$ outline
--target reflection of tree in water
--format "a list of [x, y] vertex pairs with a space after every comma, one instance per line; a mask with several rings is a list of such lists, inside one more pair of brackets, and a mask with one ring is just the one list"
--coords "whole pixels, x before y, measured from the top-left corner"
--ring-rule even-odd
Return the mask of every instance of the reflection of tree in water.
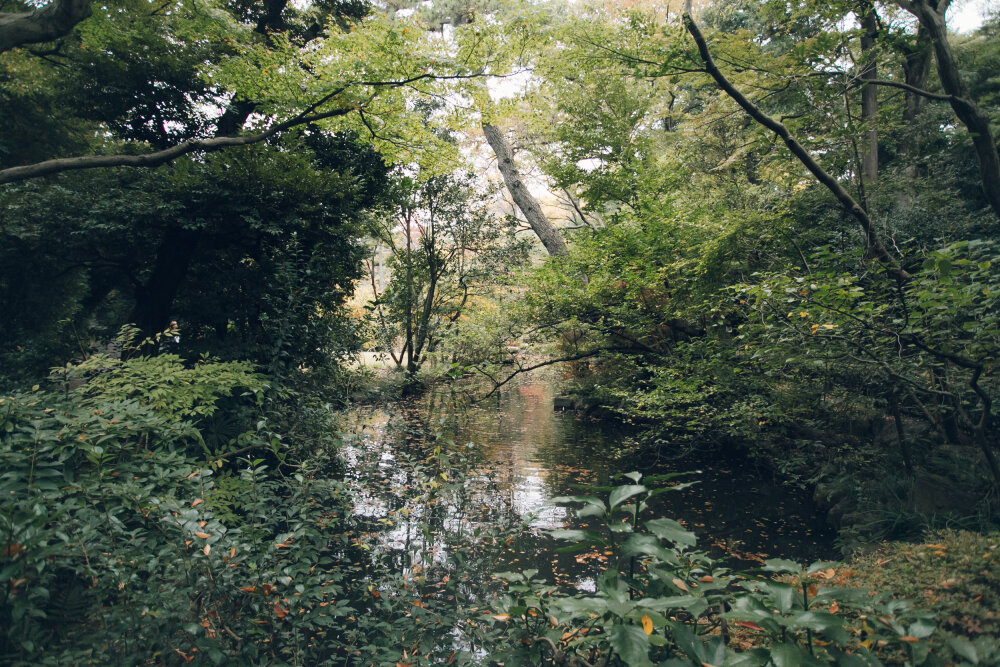
[[830, 554], [830, 534], [806, 498], [770, 483], [739, 462], [703, 454], [701, 459], [614, 458], [634, 436], [627, 426], [596, 422], [575, 413], [555, 413], [552, 408], [552, 383], [529, 378], [472, 407], [462, 402], [462, 391], [449, 388], [432, 390], [418, 403], [355, 412], [356, 445], [346, 456], [358, 493], [355, 512], [384, 568], [410, 576], [434, 570], [441, 576], [459, 577], [457, 597], [480, 601], [497, 590], [489, 575], [502, 570], [535, 569], [548, 580], [571, 585], [587, 580], [607, 565], [604, 553], [554, 554], [559, 545], [544, 533], [551, 528], [585, 525], [564, 508], [546, 505], [550, 497], [582, 493], [580, 486], [615, 483], [619, 472], [637, 469], [649, 474], [699, 469], [698, 484], [682, 493], [660, 495], [650, 513], [675, 518], [702, 536], [700, 545], [721, 555], [737, 553], [752, 558], [761, 554], [812, 560]]

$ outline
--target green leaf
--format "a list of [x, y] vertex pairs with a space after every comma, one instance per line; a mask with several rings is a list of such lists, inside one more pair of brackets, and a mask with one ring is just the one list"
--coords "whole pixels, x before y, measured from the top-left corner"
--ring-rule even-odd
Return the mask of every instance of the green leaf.
[[763, 566], [759, 569], [766, 572], [787, 573], [797, 573], [801, 572], [801, 566], [796, 562], [784, 559], [768, 559]]
[[964, 637], [953, 635], [948, 635], [946, 640], [950, 648], [958, 655], [972, 663], [974, 665], [978, 665], [980, 660], [976, 646], [970, 641]]
[[772, 646], [770, 650], [771, 659], [776, 667], [801, 667], [806, 661], [806, 655], [797, 644], [780, 643]]
[[629, 498], [647, 491], [647, 487], [640, 485], [626, 485], [617, 487], [611, 491], [609, 498], [609, 505], [612, 509]]
[[642, 628], [634, 625], [614, 625], [608, 634], [611, 644], [623, 662], [631, 667], [650, 667], [654, 664], [648, 658], [649, 639]]
[[686, 546], [695, 546], [697, 539], [694, 533], [687, 530], [677, 522], [671, 519], [662, 518], [649, 521], [645, 523], [646, 528], [655, 535], [661, 539], [665, 539], [676, 544]]

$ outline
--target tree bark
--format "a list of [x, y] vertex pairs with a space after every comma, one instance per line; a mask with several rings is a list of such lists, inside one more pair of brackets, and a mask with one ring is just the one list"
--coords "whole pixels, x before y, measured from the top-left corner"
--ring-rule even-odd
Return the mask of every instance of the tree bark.
[[[157, 249], [156, 259], [152, 271], [143, 284], [135, 289], [135, 303], [130, 320], [140, 329], [142, 338], [151, 338], [166, 329], [170, 321], [171, 310], [197, 248], [201, 233], [197, 231], [172, 228], [167, 230], [163, 239]], [[145, 354], [156, 350], [143, 350]]]
[[[915, 89], [924, 90], [929, 70], [932, 48], [927, 35], [927, 30], [923, 25], [919, 25], [915, 44], [912, 49], [908, 48], [904, 53], [903, 71], [905, 83]], [[914, 121], [926, 104], [927, 97], [911, 91], [906, 91], [903, 113], [902, 117], [904, 124], [908, 125]]]
[[977, 156], [984, 193], [995, 215], [1000, 219], [1000, 159], [990, 128], [990, 119], [971, 98], [969, 91], [961, 77], [959, 68], [948, 40], [945, 15], [951, 0], [897, 0], [899, 6], [914, 15], [925, 30], [933, 46], [940, 81], [945, 92], [951, 96], [949, 101], [956, 115], [969, 131]]
[[[878, 112], [877, 85], [865, 85], [862, 89], [862, 122], [866, 125], [862, 163], [862, 176], [866, 185], [874, 184], [878, 177], [878, 156], [879, 144], [877, 130], [875, 126]], [[863, 31], [861, 37], [861, 48], [862, 70], [860, 76], [863, 82], [877, 79], [878, 70], [875, 49], [878, 27], [878, 21], [875, 9], [871, 2], [865, 0], [860, 5], [859, 11]]]
[[512, 150], [504, 135], [496, 127], [483, 122], [482, 128], [487, 141], [497, 156], [499, 169], [512, 198], [549, 254], [553, 256], [563, 256], [568, 254], [566, 244], [557, 228], [544, 215], [537, 200], [528, 190], [516, 167]]
[[67, 34], [79, 23], [91, 15], [91, 7], [90, 0], [53, 0], [47, 4], [31, 12], [19, 13], [0, 13], [0, 52], [28, 44], [52, 41]]

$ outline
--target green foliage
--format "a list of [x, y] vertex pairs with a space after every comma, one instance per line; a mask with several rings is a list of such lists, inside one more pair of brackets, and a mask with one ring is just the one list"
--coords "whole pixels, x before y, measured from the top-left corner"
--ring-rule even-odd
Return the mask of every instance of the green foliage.
[[[996, 643], [985, 637], [972, 641], [944, 630], [932, 610], [860, 588], [837, 585], [854, 573], [835, 563], [816, 563], [806, 568], [787, 560], [771, 559], [757, 570], [736, 574], [694, 548], [695, 536], [671, 519], [640, 520], [650, 495], [681, 490], [686, 484], [652, 487], [669, 479], [644, 478], [638, 473], [628, 473], [630, 484], [593, 489], [607, 494], [555, 498], [554, 502], [580, 504], [578, 515], [598, 518], [603, 530], [559, 530], [551, 534], [574, 543], [568, 550], [596, 548], [613, 552], [608, 568], [597, 579], [593, 595], [572, 594], [535, 579], [533, 570], [496, 575], [508, 582], [508, 595], [498, 602], [492, 619], [498, 635], [511, 647], [499, 656], [516, 664], [534, 664], [546, 658], [559, 662], [598, 658], [606, 665], [880, 665], [904, 660], [915, 665], [986, 664], [998, 655]], [[739, 634], [744, 650], [737, 651], [729, 646], [730, 631]]]
[[469, 176], [438, 176], [419, 183], [404, 178], [399, 182], [396, 205], [374, 222], [375, 244], [368, 267], [372, 288], [372, 300], [366, 307], [370, 314], [370, 331], [378, 349], [391, 355], [394, 361], [412, 375], [465, 315], [467, 308], [480, 305], [512, 278], [513, 272], [527, 259], [527, 242], [516, 238], [514, 220], [500, 217], [490, 210], [484, 193], [476, 190]]

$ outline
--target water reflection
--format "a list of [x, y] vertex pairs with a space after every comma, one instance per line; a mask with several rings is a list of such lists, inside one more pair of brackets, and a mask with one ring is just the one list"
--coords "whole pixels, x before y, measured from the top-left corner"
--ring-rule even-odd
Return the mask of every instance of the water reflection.
[[[527, 529], [483, 545], [478, 555], [490, 554], [490, 568], [511, 569], [533, 569], [552, 580], [584, 586], [607, 559], [603, 553], [554, 555], [555, 544], [544, 531], [567, 526], [587, 526], [564, 508], [547, 504], [552, 497], [580, 492], [579, 485], [613, 483], [617, 473], [637, 469], [649, 474], [700, 469], [699, 484], [685, 491], [660, 495], [650, 513], [675, 518], [700, 535], [699, 547], [750, 561], [758, 558], [783, 557], [804, 561], [833, 557], [832, 534], [805, 496], [777, 486], [759, 475], [746, 462], [722, 461], [706, 456], [676, 460], [615, 458], [617, 452], [628, 451], [635, 434], [618, 424], [597, 422], [573, 413], [554, 412], [552, 382], [536, 376], [475, 407], [463, 407], [446, 389], [430, 394], [420, 404], [357, 409], [350, 416], [343, 455], [356, 489], [355, 516], [365, 519], [381, 547], [398, 552], [400, 568], [444, 562], [458, 543], [469, 549], [466, 537], [494, 535], [495, 528], [523, 523]], [[458, 466], [466, 471], [461, 483], [447, 476]], [[447, 467], [435, 452], [437, 446], [448, 458]]]

